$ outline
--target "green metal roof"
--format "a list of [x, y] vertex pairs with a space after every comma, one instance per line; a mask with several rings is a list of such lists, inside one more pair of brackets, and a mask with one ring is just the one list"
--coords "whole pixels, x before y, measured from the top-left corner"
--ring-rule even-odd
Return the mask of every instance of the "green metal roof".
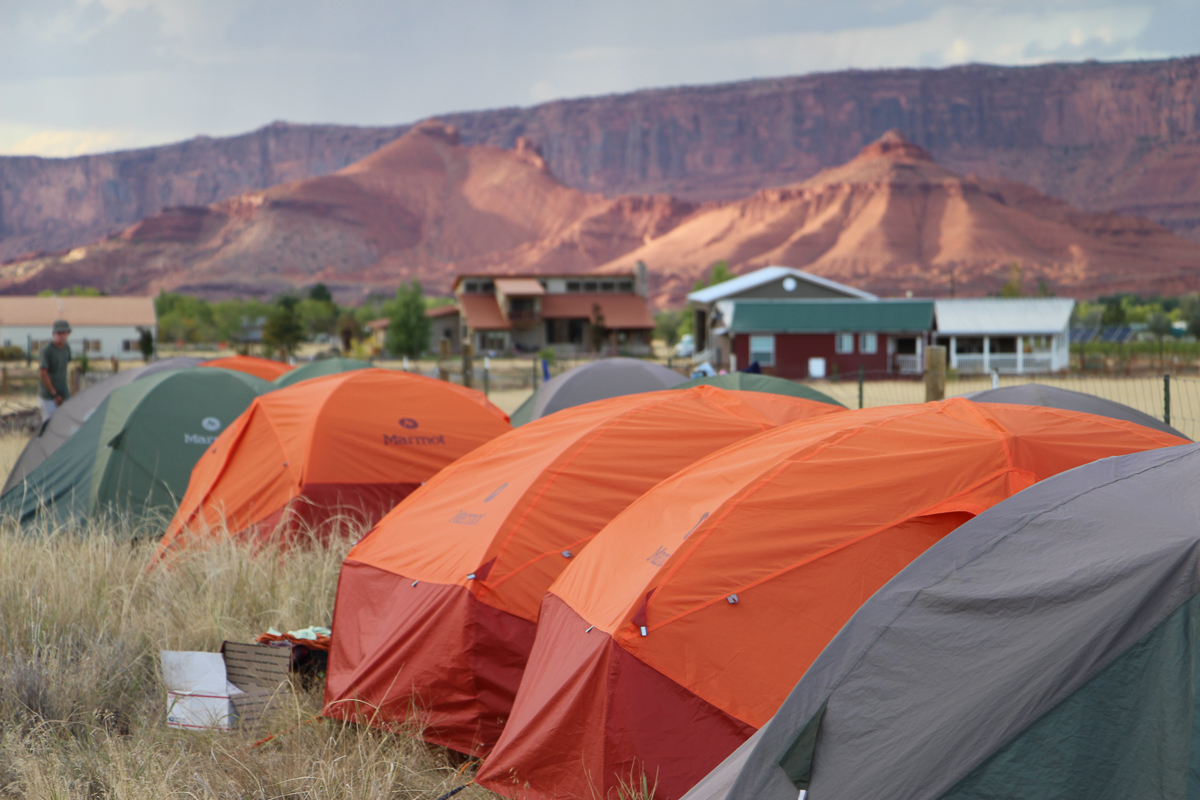
[[934, 303], [930, 300], [904, 300], [860, 300], [755, 300], [733, 301], [732, 321], [729, 326], [731, 333], [910, 332], [928, 331], [933, 329]]

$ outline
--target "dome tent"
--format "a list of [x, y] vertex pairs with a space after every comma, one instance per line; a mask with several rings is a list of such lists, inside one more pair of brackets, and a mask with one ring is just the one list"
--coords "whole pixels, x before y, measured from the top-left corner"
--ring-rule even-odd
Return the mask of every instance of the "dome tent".
[[49, 420], [45, 422], [27, 444], [14, 464], [0, 493], [4, 493], [23, 480], [27, 475], [67, 441], [87, 420], [104, 399], [113, 391], [132, 382], [165, 370], [195, 367], [201, 363], [199, 359], [188, 357], [174, 357], [153, 362], [143, 367], [123, 371], [92, 385], [66, 400]]
[[689, 463], [728, 444], [788, 422], [842, 412], [838, 407], [795, 398], [701, 387], [684, 391], [663, 391], [610, 398], [564, 410], [510, 432], [446, 468], [388, 516], [348, 554], [341, 573], [333, 626], [338, 631], [329, 660], [325, 714], [390, 724], [417, 711], [426, 739], [472, 755], [486, 752], [495, 741], [518, 685], [533, 639], [540, 601], [558, 573], [585, 549], [592, 536], [647, 489]]
[[844, 407], [841, 403], [831, 397], [804, 384], [767, 375], [743, 372], [735, 372], [722, 375], [705, 376], [686, 381], [677, 385], [675, 389], [684, 389], [702, 385], [709, 385], [728, 390], [749, 391], [778, 394], [803, 398]]
[[291, 539], [302, 533], [323, 536], [339, 522], [372, 523], [443, 467], [511, 429], [506, 416], [477, 391], [434, 379], [393, 370], [364, 369], [313, 378], [259, 397], [207, 450], [196, 465], [176, 515], [164, 534], [158, 555], [208, 537], [234, 534]]
[[545, 382], [511, 415], [512, 425], [516, 427], [563, 409], [603, 399], [631, 394], [672, 388], [685, 380], [680, 374], [654, 363], [633, 358], [618, 357], [595, 360], [573, 368]]
[[1195, 797], [1195, 731], [1200, 724], [1200, 569], [1200, 444], [1105, 459], [1052, 478], [981, 514], [927, 551], [867, 601], [818, 657], [768, 724], [688, 793], [685, 800], [795, 800], [800, 789], [810, 796], [931, 800], [1004, 797], [1028, 798]]
[[251, 356], [237, 355], [213, 359], [203, 362], [200, 366], [205, 367], [227, 369], [252, 375], [266, 381], [272, 381], [291, 370], [291, 366], [277, 361]]
[[971, 393], [964, 396], [978, 403], [997, 403], [1031, 405], [1082, 412], [1133, 422], [1173, 435], [1183, 437], [1181, 433], [1159, 419], [1126, 405], [1093, 395], [1037, 383], [1028, 383]]
[[187, 486], [192, 467], [225, 426], [237, 418], [259, 394], [273, 390], [273, 385], [244, 373], [221, 369], [166, 370], [114, 390], [70, 439], [12, 489], [0, 497], [0, 516], [14, 517], [27, 524], [45, 512], [61, 521], [85, 517], [102, 510], [138, 515], [148, 511], [172, 511]]
[[278, 376], [273, 381], [277, 387], [286, 387], [307, 379], [350, 371], [371, 368], [371, 363], [362, 360], [342, 357], [335, 357], [316, 360], [303, 366], [298, 367]]
[[484, 787], [526, 798], [610, 793], [635, 770], [645, 770], [662, 798], [677, 798], [771, 717], [809, 664], [863, 601], [927, 548], [973, 516], [1039, 480], [1099, 458], [1178, 444], [1182, 440], [1131, 423], [1052, 409], [977, 404], [956, 398], [938, 403], [871, 408], [783, 426], [725, 448], [664, 480], [612, 521], [557, 579], [543, 601], [536, 640], [508, 724], [477, 778]]

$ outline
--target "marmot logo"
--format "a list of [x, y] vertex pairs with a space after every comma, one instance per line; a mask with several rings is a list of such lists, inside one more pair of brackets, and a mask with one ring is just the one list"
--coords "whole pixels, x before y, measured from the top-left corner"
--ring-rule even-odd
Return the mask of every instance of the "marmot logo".
[[207, 431], [216, 431], [220, 429], [221, 423], [216, 417], [206, 417], [201, 422], [202, 427]]
[[403, 418], [398, 421], [400, 426], [406, 429], [414, 429], [418, 427], [418, 423], [416, 420], [409, 418]]

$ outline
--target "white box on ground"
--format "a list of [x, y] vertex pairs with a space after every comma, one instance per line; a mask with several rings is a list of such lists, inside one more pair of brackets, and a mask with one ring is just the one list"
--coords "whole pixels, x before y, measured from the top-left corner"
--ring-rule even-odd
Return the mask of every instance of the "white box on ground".
[[225, 661], [221, 653], [175, 651], [161, 651], [161, 658], [164, 681], [168, 692], [167, 722], [170, 727], [198, 729], [202, 728], [227, 730], [236, 722], [237, 716], [233, 699], [244, 692], [227, 680]]

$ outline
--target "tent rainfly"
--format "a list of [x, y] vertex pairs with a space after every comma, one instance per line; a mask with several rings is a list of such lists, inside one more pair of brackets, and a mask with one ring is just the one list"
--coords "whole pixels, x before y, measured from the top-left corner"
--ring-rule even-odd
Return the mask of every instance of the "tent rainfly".
[[971, 393], [963, 396], [980, 403], [1000, 403], [1038, 406], [1083, 412], [1137, 423], [1173, 435], [1185, 438], [1183, 434], [1159, 419], [1129, 406], [1096, 396], [1037, 383], [1028, 383]]
[[478, 391], [419, 375], [373, 367], [308, 379], [259, 397], [206, 451], [194, 468], [183, 499], [161, 542], [159, 558], [176, 549], [231, 534], [264, 540], [278, 536], [287, 544], [302, 536], [326, 539], [335, 527], [370, 525], [444, 467], [511, 428], [505, 415]]
[[127, 370], [94, 384], [66, 400], [58, 409], [51, 419], [44, 423], [33, 438], [28, 442], [12, 468], [0, 494], [4, 493], [24, 480], [27, 475], [67, 441], [87, 420], [104, 399], [113, 391], [134, 381], [166, 370], [193, 367], [201, 363], [199, 359], [188, 357], [174, 357], [155, 361], [143, 367]]
[[241, 372], [252, 375], [266, 381], [272, 381], [294, 368], [286, 364], [268, 359], [251, 356], [234, 355], [205, 361], [201, 366], [206, 367], [226, 369]]
[[336, 357], [317, 360], [303, 366], [295, 368], [278, 376], [273, 381], [278, 387], [287, 387], [303, 380], [350, 371], [371, 368], [372, 366], [369, 362], [351, 358]]
[[976, 403], [958, 398], [935, 403], [850, 411], [780, 427], [717, 451], [657, 485], [608, 525], [554, 582], [543, 602], [533, 649], [507, 725], [476, 780], [494, 791], [528, 800], [610, 794], [643, 773], [661, 798], [678, 798], [771, 718], [808, 666], [865, 600], [931, 545], [972, 517], [1040, 480], [1100, 458], [1179, 444], [1184, 440], [1132, 423], [1054, 409]]
[[187, 487], [192, 467], [225, 426], [237, 418], [259, 394], [273, 390], [273, 385], [247, 374], [228, 369], [198, 369], [166, 370], [114, 390], [70, 439], [0, 498], [0, 515], [29, 523], [42, 514], [51, 514], [57, 520], [81, 519], [102, 511], [138, 515], [148, 512], [172, 512]]
[[696, 378], [677, 385], [675, 389], [684, 389], [702, 385], [709, 385], [728, 390], [760, 392], [798, 397], [843, 407], [837, 400], [802, 383], [766, 375], [740, 372]]
[[672, 388], [685, 380], [681, 375], [660, 365], [637, 359], [620, 357], [596, 360], [573, 368], [547, 381], [511, 415], [512, 424], [516, 427], [563, 409], [603, 399], [631, 394]]
[[780, 424], [843, 412], [838, 406], [779, 395], [728, 391], [706, 386], [683, 391], [662, 391], [617, 397], [567, 409], [514, 430], [446, 468], [389, 515], [349, 553], [342, 569], [333, 624], [337, 632], [329, 660], [325, 715], [391, 725], [416, 713], [425, 739], [468, 754], [485, 754], [495, 742], [515, 695], [534, 636], [540, 602], [555, 577], [584, 550], [595, 533], [654, 484], [704, 455]]
[[798, 797], [876, 800], [975, 800], [983, 798], [1196, 798], [1200, 719], [1200, 445], [1188, 445], [1106, 459], [1056, 476], [988, 510], [931, 548], [869, 599], [811, 665], [769, 723], [688, 793], [684, 800], [794, 800]]

